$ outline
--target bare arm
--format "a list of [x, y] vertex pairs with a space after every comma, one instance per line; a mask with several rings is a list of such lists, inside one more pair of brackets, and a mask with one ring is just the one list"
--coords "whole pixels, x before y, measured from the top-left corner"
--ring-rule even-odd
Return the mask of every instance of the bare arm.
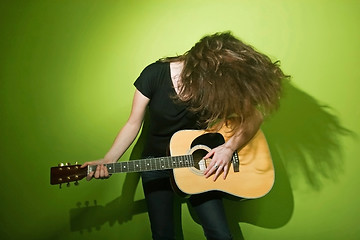
[[124, 153], [129, 147], [135, 139], [141, 127], [147, 106], [150, 100], [140, 92], [136, 90], [134, 95], [131, 112], [129, 118], [116, 137], [111, 147], [104, 157], [105, 158], [90, 162], [83, 163], [82, 167], [85, 167], [89, 165], [98, 165], [96, 171], [89, 174], [87, 178], [89, 181], [93, 176], [96, 178], [108, 177], [109, 175], [107, 169], [103, 164], [113, 163], [117, 161]]
[[247, 119], [244, 123], [227, 142], [211, 150], [204, 158], [213, 158], [204, 173], [207, 178], [214, 173], [214, 182], [223, 171], [223, 178], [225, 179], [229, 171], [230, 163], [233, 153], [237, 150], [242, 148], [252, 139], [259, 129], [262, 123], [263, 118], [260, 112], [256, 112], [251, 118]]
[[143, 120], [145, 112], [149, 99], [142, 94], [137, 90], [136, 90], [134, 95], [132, 108], [131, 113], [127, 121], [116, 137], [112, 146], [105, 156], [104, 158], [111, 163], [115, 162], [119, 159], [132, 143], [136, 137], [141, 127]]

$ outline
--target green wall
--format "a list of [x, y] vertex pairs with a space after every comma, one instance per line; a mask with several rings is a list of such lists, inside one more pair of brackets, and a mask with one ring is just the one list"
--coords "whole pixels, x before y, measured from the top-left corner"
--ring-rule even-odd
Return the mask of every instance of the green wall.
[[[146, 65], [161, 57], [184, 53], [204, 34], [228, 30], [273, 58], [281, 60], [284, 72], [293, 76], [291, 82], [286, 87], [279, 111], [263, 125], [263, 129], [268, 139], [276, 169], [276, 183], [272, 192], [262, 199], [243, 202], [225, 201], [230, 223], [237, 240], [241, 238], [241, 230], [244, 239], [359, 239], [359, 184], [360, 150], [358, 141], [360, 112], [358, 107], [360, 38], [358, 26], [360, 21], [360, 1], [340, 0], [305, 1], [265, 0], [211, 1], [186, 0], [178, 1], [102, 1], [88, 0], [6, 1], [0, 3], [0, 130], [2, 173], [0, 238], [6, 239], [149, 239], [150, 233], [141, 187], [137, 174], [117, 175], [105, 181], [82, 182], [77, 186], [59, 188], [49, 184], [49, 168], [61, 162], [83, 162], [100, 158], [104, 155], [129, 113], [134, 89], [132, 83]], [[181, 204], [184, 239], [202, 239], [202, 231], [187, 209], [186, 204], [179, 200]], [[139, 152], [136, 147], [131, 158], [136, 158]], [[130, 159], [131, 150], [122, 159]]]

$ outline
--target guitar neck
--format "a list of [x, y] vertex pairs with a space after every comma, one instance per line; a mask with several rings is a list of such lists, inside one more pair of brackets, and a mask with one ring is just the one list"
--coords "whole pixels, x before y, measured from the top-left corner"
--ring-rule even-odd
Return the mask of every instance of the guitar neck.
[[[136, 160], [127, 161], [109, 164], [106, 164], [109, 174], [120, 173], [134, 172], [138, 172], [158, 170], [162, 170], [178, 168], [189, 167], [194, 167], [194, 161], [192, 155], [183, 155], [181, 156], [173, 156], [165, 157], [151, 158]], [[88, 166], [88, 173], [96, 170], [96, 165], [91, 165], [93, 166]]]

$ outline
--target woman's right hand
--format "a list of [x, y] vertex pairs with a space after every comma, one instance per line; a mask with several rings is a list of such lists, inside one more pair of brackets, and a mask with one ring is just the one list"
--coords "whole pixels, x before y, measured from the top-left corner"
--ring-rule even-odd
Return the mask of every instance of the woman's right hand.
[[86, 178], [88, 182], [89, 181], [93, 178], [100, 179], [106, 179], [110, 177], [110, 175], [106, 166], [104, 165], [107, 164], [112, 163], [111, 161], [104, 159], [100, 159], [95, 161], [86, 162], [80, 167], [83, 168], [84, 168], [90, 165], [97, 165], [95, 173], [94, 171], [93, 171], [88, 174]]

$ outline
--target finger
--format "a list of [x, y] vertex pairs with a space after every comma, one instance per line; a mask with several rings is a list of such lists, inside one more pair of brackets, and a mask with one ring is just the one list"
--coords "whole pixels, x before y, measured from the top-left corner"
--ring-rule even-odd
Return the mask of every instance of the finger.
[[100, 170], [101, 166], [99, 165], [97, 165], [96, 170], [94, 176], [94, 177], [98, 179], [100, 176]]
[[209, 173], [209, 172], [213, 172], [214, 170], [215, 167], [216, 169], [219, 165], [218, 163], [217, 165], [215, 158], [213, 158], [207, 167], [204, 172], [205, 175]]
[[86, 162], [81, 166], [80, 167], [80, 168], [84, 168], [89, 165], [90, 165], [90, 162]]
[[210, 163], [205, 170], [204, 173], [205, 176], [208, 177], [208, 175], [212, 174], [211, 173], [211, 171], [214, 165], [213, 162], [210, 162]]
[[207, 159], [212, 157], [214, 155], [215, 151], [213, 150], [209, 151], [203, 158], [203, 159]]
[[103, 168], [107, 168], [103, 165], [100, 165], [100, 178], [104, 178], [105, 176], [105, 169]]
[[110, 176], [108, 172], [108, 169], [105, 165], [104, 169], [105, 177], [108, 178]]
[[229, 164], [225, 165], [224, 168], [223, 179], [225, 180], [228, 174], [229, 170]]
[[96, 161], [92, 161], [90, 162], [86, 162], [79, 168], [84, 168], [90, 165], [96, 165]]
[[207, 175], [211, 174], [211, 171], [213, 167], [213, 164], [212, 167], [210, 163], [205, 170], [204, 173], [204, 175], [208, 176]]
[[214, 163], [214, 160], [212, 160], [207, 166], [204, 172], [204, 175], [206, 175], [211, 169], [214, 165], [213, 161]]
[[87, 175], [86, 180], [89, 181], [93, 178], [94, 172], [91, 172]]
[[206, 169], [204, 173], [206, 178], [207, 178], [211, 175], [218, 169], [219, 165], [214, 162], [216, 161], [214, 161], [210, 163], [207, 169]]
[[223, 166], [221, 164], [217, 169], [213, 178], [213, 181], [216, 181], [219, 176], [223, 170]]

